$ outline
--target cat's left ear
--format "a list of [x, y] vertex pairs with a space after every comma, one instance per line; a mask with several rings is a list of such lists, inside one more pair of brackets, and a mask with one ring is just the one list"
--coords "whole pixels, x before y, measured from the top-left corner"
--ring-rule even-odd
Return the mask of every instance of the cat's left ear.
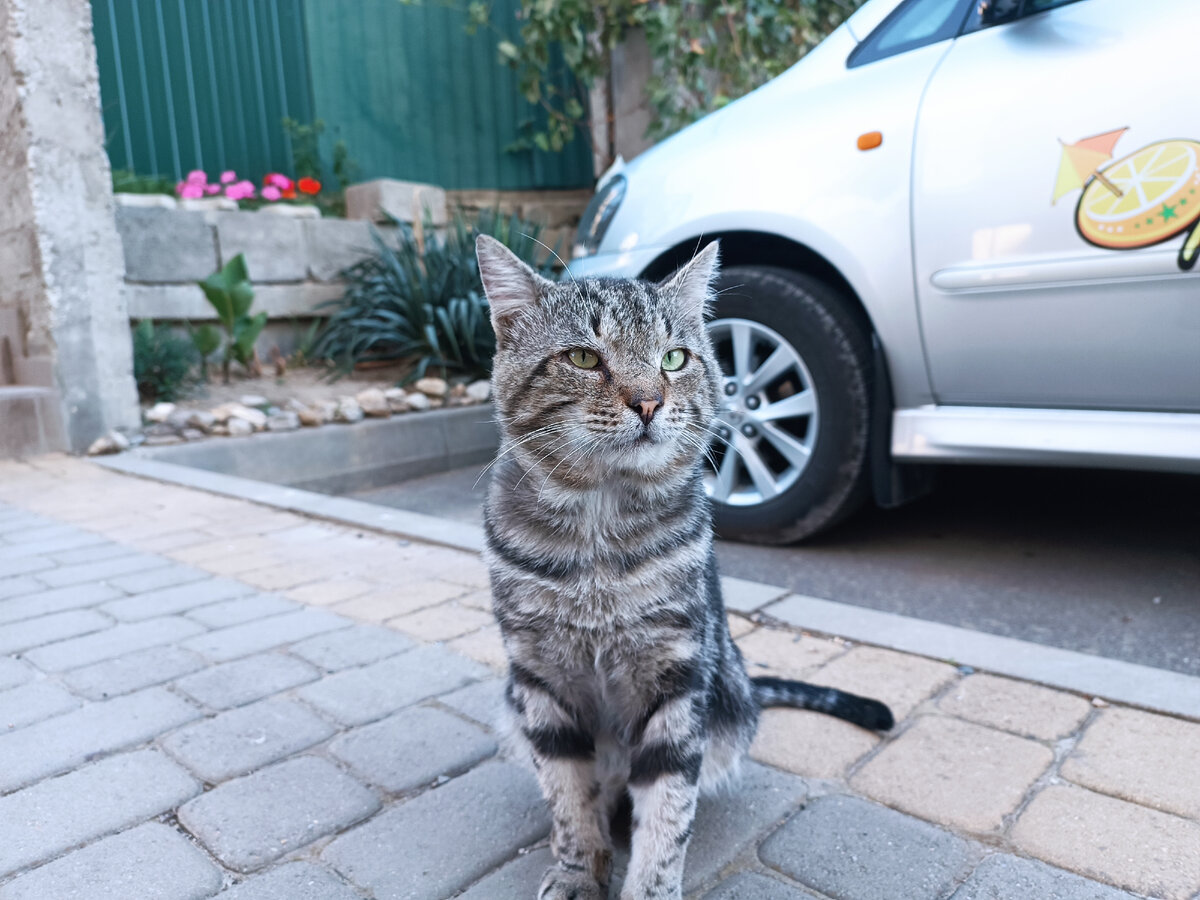
[[719, 241], [713, 241], [708, 244], [684, 267], [659, 285], [659, 289], [669, 296], [673, 296], [678, 309], [685, 314], [693, 317], [701, 323], [709, 309], [712, 297], [711, 286], [719, 268]]
[[553, 284], [537, 274], [501, 242], [487, 235], [481, 234], [476, 239], [476, 253], [482, 282], [489, 304], [493, 328], [498, 337], [502, 336], [508, 323], [523, 310], [536, 305], [539, 299]]

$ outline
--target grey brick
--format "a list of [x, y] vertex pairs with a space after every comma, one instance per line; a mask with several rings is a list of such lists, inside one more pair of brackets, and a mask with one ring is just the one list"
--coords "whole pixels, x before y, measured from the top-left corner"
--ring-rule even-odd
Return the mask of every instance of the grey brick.
[[456, 773], [495, 753], [497, 749], [496, 742], [480, 730], [448, 713], [433, 709], [418, 707], [405, 710], [389, 718], [342, 735], [330, 744], [329, 752], [365, 780], [392, 793], [402, 792], [433, 782], [439, 775]]
[[317, 679], [320, 673], [305, 662], [277, 653], [265, 653], [209, 667], [180, 680], [175, 687], [205, 705], [217, 709], [227, 709], [243, 705]]
[[969, 846], [960, 838], [914, 818], [854, 797], [831, 795], [816, 800], [789, 821], [761, 846], [759, 856], [766, 864], [823, 893], [872, 900], [917, 899], [943, 897], [968, 862]]
[[311, 276], [320, 281], [332, 281], [338, 278], [343, 270], [375, 253], [375, 244], [370, 235], [369, 222], [332, 219], [320, 219], [303, 222], [306, 241], [306, 251], [305, 256]]
[[117, 206], [116, 221], [124, 249], [126, 264], [126, 278], [131, 281], [154, 283], [187, 282], [202, 280], [218, 268], [214, 230], [202, 212]]
[[1039, 861], [1002, 854], [996, 854], [985, 859], [952, 896], [951, 900], [1051, 900], [1134, 900], [1134, 895], [1055, 868]]
[[0, 733], [25, 726], [74, 709], [80, 705], [80, 699], [59, 686], [47, 681], [37, 681], [0, 692]]
[[742, 775], [727, 795], [701, 800], [697, 811], [693, 836], [688, 848], [684, 878], [684, 891], [692, 891], [708, 881], [745, 849], [755, 842], [805, 800], [809, 789], [802, 778], [748, 762], [743, 768]]
[[244, 596], [253, 592], [252, 587], [225, 577], [207, 580], [155, 590], [116, 600], [101, 607], [104, 612], [124, 621], [138, 621], [158, 616], [173, 615], [205, 605]]
[[8, 624], [0, 632], [0, 654], [13, 654], [46, 644], [99, 631], [113, 626], [112, 620], [92, 609], [66, 611]]
[[114, 542], [108, 542], [87, 546], [77, 549], [62, 551], [51, 554], [54, 560], [60, 565], [73, 565], [83, 563], [94, 562], [137, 553], [137, 551], [127, 545]]
[[295, 642], [313, 635], [353, 625], [350, 619], [322, 610], [304, 609], [299, 611], [271, 617], [215, 631], [188, 640], [182, 645], [214, 661], [226, 661]]
[[39, 573], [38, 578], [51, 587], [61, 587], [89, 582], [103, 581], [109, 578], [133, 572], [139, 572], [168, 565], [168, 561], [163, 557], [147, 554], [137, 554], [70, 566], [65, 566]]
[[377, 796], [327, 761], [311, 756], [289, 760], [223, 784], [182, 806], [178, 812], [179, 821], [228, 867], [243, 872], [252, 871], [323, 836], [336, 832], [372, 814], [380, 805]]
[[163, 824], [147, 823], [136, 828], [98, 841], [22, 876], [0, 888], [0, 900], [37, 900], [77, 898], [94, 900], [202, 900], [220, 889], [223, 879], [222, 873], [180, 833]]
[[19, 660], [9, 657], [0, 657], [0, 690], [11, 688], [24, 683], [32, 679], [35, 673], [32, 669]]
[[45, 590], [47, 586], [42, 582], [24, 575], [17, 576], [0, 579], [0, 601]]
[[364, 724], [426, 698], [458, 688], [470, 681], [485, 677], [490, 671], [481, 665], [438, 646], [426, 646], [364, 667], [335, 674], [299, 690], [299, 695], [322, 712], [342, 723], [350, 725]]
[[442, 695], [437, 698], [439, 703], [450, 707], [492, 730], [496, 730], [504, 709], [505, 680], [493, 678], [473, 684], [451, 693]]
[[0, 792], [11, 790], [79, 765], [97, 756], [146, 741], [166, 731], [197, 718], [200, 714], [196, 708], [162, 688], [150, 688], [138, 693], [104, 702], [89, 704], [79, 709], [0, 736]]
[[198, 655], [177, 647], [159, 646], [127, 654], [64, 673], [61, 678], [73, 691], [92, 700], [101, 700], [166, 682], [196, 671], [204, 666], [204, 661]]
[[158, 815], [200, 792], [201, 786], [178, 765], [159, 752], [146, 750], [113, 757], [0, 799], [0, 877], [55, 856], [79, 844]]
[[45, 591], [0, 602], [0, 625], [61, 611], [89, 607], [121, 595], [119, 591], [103, 584], [86, 584]]
[[543, 848], [515, 858], [496, 871], [482, 879], [460, 896], [457, 900], [527, 900], [536, 896], [544, 873], [554, 862], [550, 848]]
[[105, 538], [96, 534], [71, 529], [58, 537], [26, 543], [0, 546], [0, 560], [47, 555], [87, 546], [107, 543]]
[[256, 285], [271, 282], [303, 281], [308, 274], [304, 252], [304, 235], [299, 220], [278, 216], [257, 216], [239, 212], [229, 212], [216, 214], [217, 236], [221, 259], [227, 261], [239, 253], [244, 253], [250, 277]]
[[277, 761], [326, 739], [334, 732], [333, 727], [295, 701], [273, 698], [224, 713], [179, 730], [163, 739], [162, 746], [205, 782], [216, 783]]
[[10, 578], [14, 576], [33, 573], [54, 567], [55, 563], [50, 557], [21, 555], [7, 560], [0, 560], [0, 578]]
[[368, 664], [413, 648], [415, 644], [412, 640], [390, 629], [372, 625], [357, 625], [351, 628], [315, 637], [299, 643], [290, 648], [291, 652], [328, 671], [338, 671], [342, 669]]
[[209, 605], [192, 610], [188, 616], [211, 628], [225, 628], [284, 613], [302, 609], [301, 604], [273, 595], [256, 595]]
[[101, 632], [40, 647], [25, 654], [25, 658], [45, 671], [55, 672], [87, 665], [150, 647], [171, 643], [190, 638], [205, 630], [201, 625], [179, 617], [165, 617], [129, 624], [121, 624]]
[[208, 572], [188, 566], [179, 564], [170, 564], [158, 568], [107, 579], [109, 584], [131, 594], [136, 594], [186, 584], [211, 577]]
[[761, 874], [743, 871], [726, 880], [704, 896], [704, 900], [804, 900], [815, 895]]
[[361, 895], [342, 881], [338, 876], [325, 868], [308, 862], [293, 862], [281, 866], [263, 874], [251, 878], [219, 895], [226, 900], [361, 900]]
[[43, 522], [24, 528], [12, 530], [5, 533], [4, 538], [5, 542], [16, 545], [30, 544], [85, 533], [74, 526], [59, 522], [43, 520]]
[[515, 854], [517, 850], [542, 838], [549, 829], [544, 802], [531, 772], [508, 763], [492, 762], [387, 811], [365, 824], [335, 839], [322, 853], [322, 857], [355, 884], [374, 892], [375, 897], [403, 897], [409, 900], [439, 900], [461, 890]]

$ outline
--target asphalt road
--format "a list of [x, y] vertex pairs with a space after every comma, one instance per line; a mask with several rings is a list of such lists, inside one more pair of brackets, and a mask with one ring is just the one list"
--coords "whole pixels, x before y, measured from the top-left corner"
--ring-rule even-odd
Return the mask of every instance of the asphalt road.
[[[803, 594], [1200, 676], [1200, 478], [1182, 475], [1051, 469], [948, 467], [940, 471], [938, 487], [931, 496], [895, 511], [869, 509], [826, 536], [801, 546], [781, 548], [720, 542], [718, 552], [723, 573], [783, 586]], [[360, 499], [467, 521], [478, 521], [484, 483], [473, 486], [481, 467], [473, 467], [356, 495]]]

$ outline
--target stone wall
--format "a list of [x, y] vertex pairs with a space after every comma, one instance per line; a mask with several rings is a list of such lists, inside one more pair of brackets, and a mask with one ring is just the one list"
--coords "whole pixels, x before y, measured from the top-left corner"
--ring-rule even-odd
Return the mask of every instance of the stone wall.
[[35, 441], [0, 441], [0, 456], [57, 449], [83, 449], [98, 435], [114, 427], [136, 426], [138, 420], [124, 297], [120, 246], [114, 226], [110, 170], [105, 150], [89, 0], [0, 0], [0, 193], [0, 370], [0, 392], [17, 384], [42, 393], [33, 415], [50, 418], [29, 424], [30, 407], [9, 409], [0, 401], [9, 439], [21, 428]]
[[[270, 322], [258, 347], [263, 359], [273, 344], [286, 354], [294, 348], [298, 329], [318, 314], [317, 305], [342, 295], [344, 288], [337, 278], [341, 271], [375, 251], [368, 222], [318, 218], [302, 219], [261, 212], [235, 211], [192, 211], [184, 209], [120, 206], [116, 220], [124, 247], [129, 318], [180, 321], [215, 320], [215, 313], [196, 284], [242, 252], [255, 288], [254, 311], [267, 311]], [[386, 238], [394, 230], [382, 225], [378, 229]]]

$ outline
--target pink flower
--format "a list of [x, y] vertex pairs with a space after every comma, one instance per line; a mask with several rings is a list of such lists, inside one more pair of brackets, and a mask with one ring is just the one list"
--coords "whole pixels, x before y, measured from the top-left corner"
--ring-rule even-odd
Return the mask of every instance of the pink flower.
[[182, 186], [179, 191], [180, 196], [184, 199], [198, 199], [204, 196], [204, 186], [199, 183], [187, 183]]
[[203, 188], [206, 194], [211, 196], [219, 193], [221, 189], [220, 185], [216, 184], [208, 184]]
[[284, 175], [277, 173], [270, 173], [264, 177], [264, 183], [277, 188], [282, 191], [286, 191], [293, 188], [293, 182]]
[[281, 198], [282, 194], [279, 188], [273, 185], [268, 185], [262, 189], [261, 194], [262, 198], [273, 202], [277, 201]]
[[189, 184], [197, 184], [204, 185], [207, 181], [206, 173], [202, 170], [194, 170], [189, 172], [186, 178], [186, 182]]
[[255, 188], [252, 182], [247, 180], [243, 180], [229, 185], [225, 188], [225, 195], [232, 199], [237, 200], [253, 198], [255, 193]]
[[235, 170], [228, 170], [221, 173], [220, 178], [220, 182], [223, 184], [231, 184], [237, 180], [237, 176]]

